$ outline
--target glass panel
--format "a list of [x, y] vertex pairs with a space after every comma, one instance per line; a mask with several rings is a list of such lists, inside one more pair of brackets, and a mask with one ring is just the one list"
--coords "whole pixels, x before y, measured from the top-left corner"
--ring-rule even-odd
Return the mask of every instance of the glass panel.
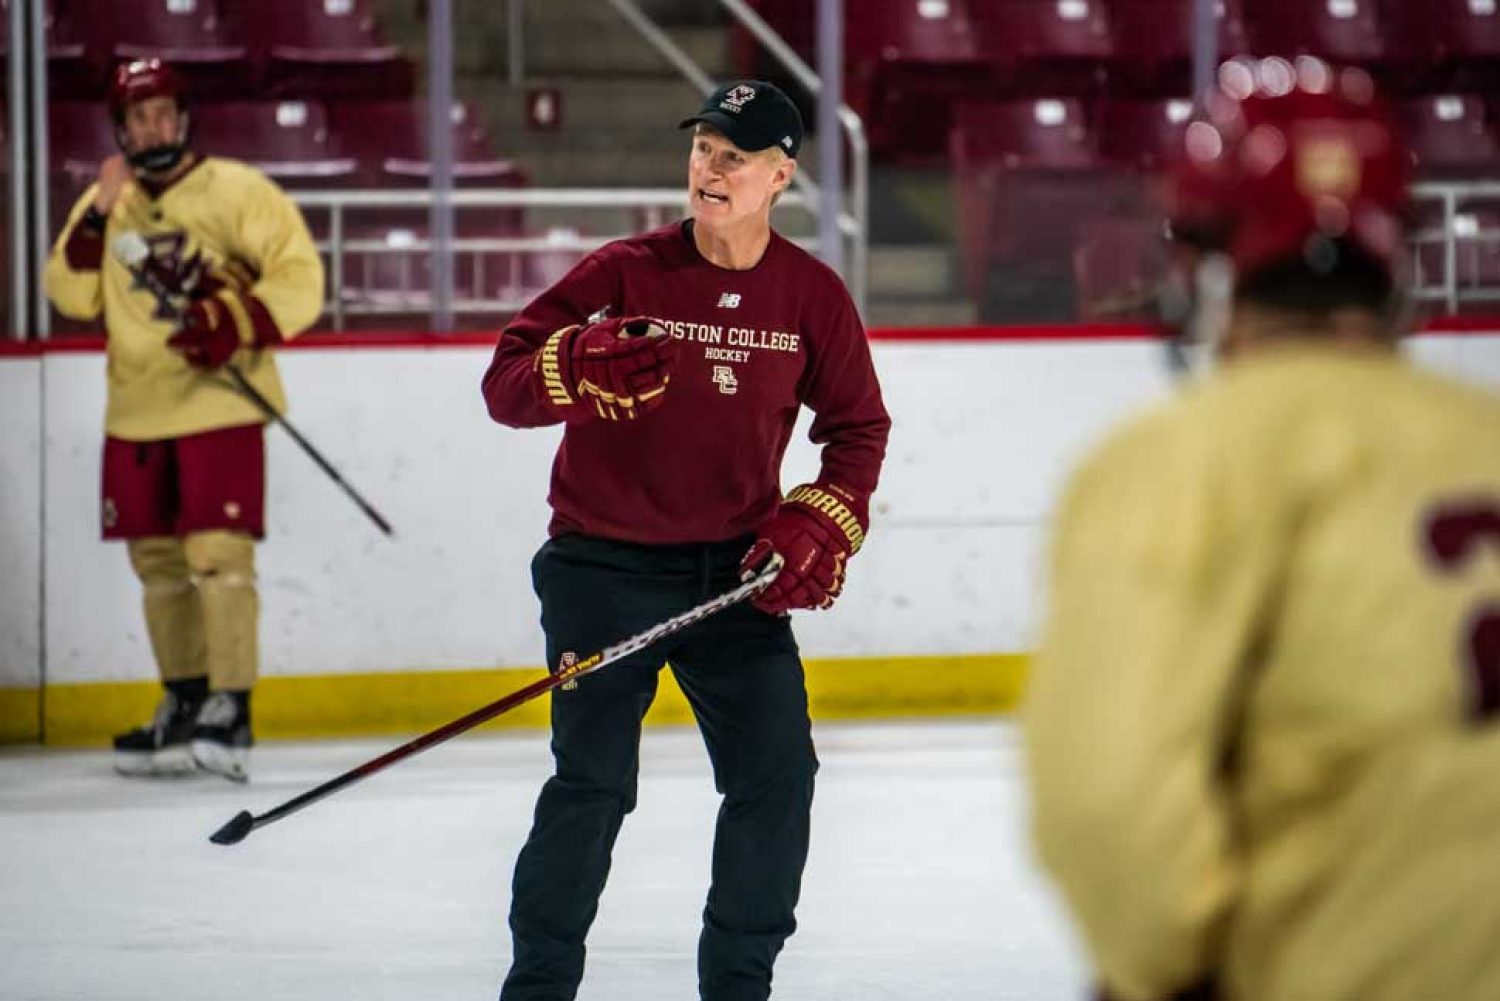
[[12, 160], [13, 150], [22, 145], [13, 125], [19, 111], [23, 121], [26, 95], [23, 87], [19, 93], [11, 83], [12, 54], [23, 49], [13, 38], [10, 24], [14, 0], [0, 0], [0, 91], [6, 96], [0, 111], [0, 182], [4, 187], [4, 204], [0, 208], [0, 281], [0, 298], [0, 338], [10, 339], [27, 332], [13, 330], [16, 320], [13, 284], [16, 252], [13, 242], [19, 220], [15, 219], [16, 197], [11, 187], [18, 175]]
[[[1157, 190], [1188, 121], [1193, 0], [899, 0], [871, 5], [845, 0], [845, 99], [863, 118], [873, 151], [870, 320], [877, 325], [1150, 319], [1165, 254]], [[300, 201], [330, 270], [330, 300], [321, 328], [426, 329], [432, 300], [426, 3], [413, 0], [120, 0], [100, 23], [69, 17], [69, 6], [47, 0], [50, 238], [117, 146], [103, 100], [108, 66], [129, 54], [186, 49], [196, 149], [257, 164]], [[483, 202], [486, 193], [528, 188], [681, 189], [686, 140], [674, 128], [699, 95], [609, 4], [451, 0], [455, 27], [450, 73], [455, 104], [440, 126], [451, 131], [456, 191], [481, 203], [455, 208], [453, 255], [455, 328], [494, 328], [601, 242], [681, 217], [682, 203], [515, 207]], [[1415, 297], [1426, 311], [1490, 310], [1500, 292], [1500, 197], [1473, 187], [1500, 164], [1493, 108], [1500, 89], [1500, 18], [1492, 1], [1439, 5], [1429, 17], [1405, 4], [1219, 0], [1216, 21], [1221, 52], [1318, 50], [1368, 68], [1401, 106], [1422, 182], [1413, 237]], [[712, 79], [759, 75], [779, 82], [798, 100], [813, 132], [815, 104], [787, 70], [714, 2], [638, 0], [675, 45]], [[814, 2], [755, 0], [753, 6], [809, 63], [815, 63]], [[817, 225], [793, 194], [776, 213], [779, 230], [810, 245]], [[809, 134], [800, 160], [803, 176], [816, 178], [816, 137]], [[52, 313], [58, 334], [100, 331]], [[11, 272], [8, 243], [0, 270]]]

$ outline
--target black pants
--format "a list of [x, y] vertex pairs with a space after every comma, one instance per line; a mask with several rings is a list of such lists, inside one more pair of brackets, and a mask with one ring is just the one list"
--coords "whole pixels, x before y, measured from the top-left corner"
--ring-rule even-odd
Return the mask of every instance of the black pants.
[[[810, 809], [817, 762], [813, 747], [802, 667], [788, 619], [768, 616], [746, 603], [720, 612], [659, 644], [551, 693], [552, 749], [557, 767], [540, 794], [530, 835], [516, 863], [510, 918], [515, 958], [500, 995], [503, 1001], [572, 1001], [582, 978], [586, 939], [607, 876], [616, 835], [636, 800], [641, 721], [654, 697], [663, 660], [669, 663], [697, 718], [723, 801], [718, 814], [710, 885], [698, 953], [700, 996], [705, 1001], [762, 1001], [769, 997], [773, 961], [795, 928], [794, 912], [808, 847]], [[548, 662], [554, 668], [569, 651], [581, 658], [735, 586], [748, 538], [709, 545], [641, 546], [567, 534], [545, 543], [532, 562], [533, 582], [541, 601]]]

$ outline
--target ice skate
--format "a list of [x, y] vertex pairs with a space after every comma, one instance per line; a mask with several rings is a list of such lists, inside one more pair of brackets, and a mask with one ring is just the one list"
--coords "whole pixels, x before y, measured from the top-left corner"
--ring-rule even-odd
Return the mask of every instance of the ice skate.
[[157, 706], [151, 722], [116, 736], [113, 741], [115, 769], [122, 774], [136, 776], [162, 776], [191, 774], [195, 768], [189, 745], [201, 704], [199, 700], [183, 697], [168, 688]]
[[248, 780], [248, 754], [252, 743], [247, 692], [215, 691], [203, 703], [191, 732], [191, 760], [200, 768], [241, 783]]

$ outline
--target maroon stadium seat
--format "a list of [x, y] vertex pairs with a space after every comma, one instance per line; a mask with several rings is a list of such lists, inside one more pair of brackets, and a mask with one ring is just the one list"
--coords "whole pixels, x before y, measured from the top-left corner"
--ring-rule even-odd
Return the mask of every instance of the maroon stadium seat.
[[1098, 131], [1101, 154], [1109, 161], [1125, 166], [1151, 171], [1159, 170], [1168, 165], [1180, 154], [1183, 136], [1192, 113], [1192, 102], [1186, 98], [1158, 100], [1107, 100], [1100, 106]]
[[1426, 89], [1441, 89], [1450, 92], [1470, 91], [1491, 93], [1500, 90], [1500, 9], [1485, 0], [1425, 0], [1421, 3], [1391, 2], [1386, 13], [1391, 33], [1410, 39], [1424, 71], [1417, 84]]
[[65, 10], [69, 28], [86, 40], [90, 50], [107, 64], [155, 55], [173, 64], [187, 80], [191, 97], [200, 100], [218, 100], [249, 95], [253, 87], [253, 69], [246, 46], [236, 43], [226, 30], [218, 0], [67, 0]]
[[368, 0], [223, 0], [232, 23], [250, 42], [264, 68], [265, 96], [364, 99], [406, 99], [414, 93], [413, 64], [394, 46], [388, 44], [378, 28]]
[[[89, 98], [97, 95], [101, 86], [100, 67], [88, 59], [86, 46], [67, 24], [58, 22], [55, 0], [43, 0], [44, 32], [47, 56], [49, 101]], [[10, 7], [13, 0], [0, 0], [0, 65], [5, 71], [0, 73], [0, 97], [8, 93], [10, 45], [9, 30]], [[26, 0], [14, 0], [23, 4]]]
[[[48, 208], [50, 215], [50, 238], [60, 233], [74, 205], [98, 176], [99, 166], [104, 159], [119, 152], [112, 125], [103, 104], [98, 99], [85, 102], [57, 102], [50, 105], [48, 111], [48, 130], [50, 174]], [[52, 332], [57, 335], [95, 334], [103, 331], [99, 321], [74, 321], [52, 310]]]
[[[330, 119], [338, 148], [359, 161], [361, 181], [371, 186], [425, 187], [432, 180], [428, 155], [428, 122], [424, 100], [392, 102], [351, 102], [329, 106]], [[347, 302], [425, 302], [429, 287], [427, 250], [403, 249], [403, 245], [426, 238], [430, 210], [423, 208], [350, 209], [346, 217], [346, 233], [353, 239], [374, 240], [393, 248], [395, 252], [353, 252], [344, 262]], [[526, 179], [514, 162], [497, 156], [484, 129], [475, 122], [471, 107], [456, 104], [452, 123], [455, 184], [464, 187], [522, 187]], [[521, 232], [524, 213], [517, 209], [455, 209], [455, 232], [463, 237], [514, 236]], [[455, 263], [455, 274], [464, 293], [492, 299], [498, 293], [475, 288], [473, 255], [465, 253]], [[489, 251], [484, 262], [485, 282], [512, 266], [514, 256]], [[373, 317], [351, 325], [384, 326], [419, 320], [424, 306], [414, 306], [409, 314], [404, 310], [382, 323]], [[401, 300], [401, 289], [411, 293]]]
[[952, 150], [957, 167], [998, 165], [1006, 169], [1081, 169], [1095, 167], [1099, 161], [1095, 144], [1080, 99], [1049, 99], [967, 102], [959, 107], [955, 116]]
[[1068, 319], [1074, 310], [1073, 259], [1080, 224], [1088, 218], [1116, 212], [1139, 203], [1139, 182], [1101, 160], [1080, 99], [1038, 99], [962, 103], [957, 109], [950, 143], [958, 196], [961, 242], [969, 291], [982, 299], [982, 316], [990, 315], [989, 303], [1001, 296], [1007, 300], [997, 311], [1015, 319]]
[[968, 10], [969, 0], [887, 0], [882, 3], [845, 8], [845, 41], [848, 58], [862, 60], [906, 61], [934, 65], [974, 63], [979, 57]]
[[[1113, 93], [1118, 94], [1123, 90], [1142, 95], [1166, 96], [1187, 93], [1191, 87], [1194, 0], [1110, 0], [1115, 66]], [[1218, 53], [1220, 58], [1249, 52], [1240, 0], [1223, 0], [1218, 7]]]
[[[431, 166], [428, 156], [428, 120], [426, 100], [351, 102], [330, 105], [330, 119], [339, 148], [360, 161], [364, 180], [373, 186], [390, 185], [426, 186], [430, 182]], [[488, 135], [468, 104], [454, 104], [452, 123], [455, 186], [481, 187], [504, 186], [522, 183], [522, 173], [513, 161], [496, 156]]]
[[[883, 0], [879, 3], [844, 4], [845, 70], [845, 101], [865, 119], [872, 149], [878, 154], [906, 159], [937, 160], [943, 156], [954, 100], [986, 92], [989, 73], [969, 11], [970, 4], [989, 0]], [[752, 0], [752, 6], [805, 60], [815, 62], [815, 6], [802, 0]], [[737, 74], [777, 79], [782, 70], [747, 33], [737, 30], [732, 37]]]
[[1291, 56], [1303, 54], [1318, 56], [1339, 63], [1361, 65], [1387, 80], [1398, 80], [1409, 71], [1410, 48], [1403, 39], [1391, 37], [1383, 22], [1380, 0], [1257, 0], [1246, 7], [1246, 22], [1249, 38], [1256, 54]]
[[971, 94], [984, 92], [988, 70], [978, 48], [965, 0], [891, 0], [854, 9], [846, 6], [847, 100], [867, 118], [873, 149], [908, 158], [939, 158], [945, 150], [954, 101]]
[[1500, 166], [1500, 146], [1484, 100], [1476, 96], [1456, 96], [1451, 95], [1409, 99], [1400, 105], [1401, 115], [1419, 174], [1425, 177], [1479, 177], [1491, 174]]
[[288, 100], [221, 104], [202, 109], [194, 116], [194, 147], [205, 154], [229, 157], [254, 164], [284, 187], [355, 187], [358, 163], [353, 157], [340, 156], [332, 141], [325, 107], [317, 101]]
[[971, 4], [970, 14], [980, 35], [982, 53], [995, 69], [995, 84], [1007, 93], [1022, 95], [1075, 95], [1095, 92], [1104, 86], [1106, 67], [1114, 54], [1110, 13], [1105, 0], [984, 0]]
[[104, 159], [119, 152], [113, 126], [102, 102], [55, 102], [48, 108], [49, 159], [55, 197], [64, 199], [69, 205], [97, 178], [100, 164]]

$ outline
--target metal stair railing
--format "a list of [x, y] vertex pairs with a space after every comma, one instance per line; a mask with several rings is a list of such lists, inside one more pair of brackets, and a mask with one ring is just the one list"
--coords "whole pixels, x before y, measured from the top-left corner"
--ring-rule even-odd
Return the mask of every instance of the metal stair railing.
[[[841, 103], [837, 117], [849, 143], [851, 189], [848, 208], [839, 213], [838, 230], [849, 242], [849, 263], [845, 279], [857, 309], [863, 314], [867, 297], [869, 242], [869, 152], [862, 121], [852, 109]], [[715, 81], [632, 0], [607, 0], [620, 16], [705, 96], [714, 90]], [[793, 75], [817, 99], [823, 92], [822, 80], [753, 9], [741, 0], [717, 0], [721, 5], [753, 34]], [[810, 210], [816, 215], [820, 199], [819, 187], [805, 172], [797, 171], [792, 182], [808, 201]]]
[[[426, 260], [433, 243], [414, 229], [406, 239], [350, 238], [350, 222], [364, 209], [429, 208], [437, 195], [428, 189], [358, 190], [297, 190], [288, 193], [304, 212], [327, 212], [328, 236], [316, 243], [328, 262], [328, 299], [324, 307], [336, 329], [350, 316], [390, 315], [424, 312], [432, 305], [431, 292], [417, 286], [414, 267]], [[543, 289], [530, 287], [516, 271], [519, 254], [586, 252], [631, 234], [587, 235], [555, 234], [453, 238], [450, 243], [453, 256], [472, 255], [473, 289], [492, 287], [490, 269], [497, 265], [511, 270], [501, 286], [509, 294], [501, 296], [456, 295], [451, 303], [454, 315], [514, 313]], [[537, 208], [589, 209], [614, 208], [642, 210], [648, 229], [686, 215], [688, 192], [679, 188], [579, 189], [501, 188], [452, 190], [445, 197], [458, 213], [466, 209]], [[396, 288], [384, 288], [362, 294], [347, 283], [347, 264], [356, 257], [370, 259], [397, 256], [402, 280]], [[775, 211], [809, 211], [810, 203], [802, 192], [790, 191], [778, 202]], [[809, 240], [793, 240], [806, 247]]]

